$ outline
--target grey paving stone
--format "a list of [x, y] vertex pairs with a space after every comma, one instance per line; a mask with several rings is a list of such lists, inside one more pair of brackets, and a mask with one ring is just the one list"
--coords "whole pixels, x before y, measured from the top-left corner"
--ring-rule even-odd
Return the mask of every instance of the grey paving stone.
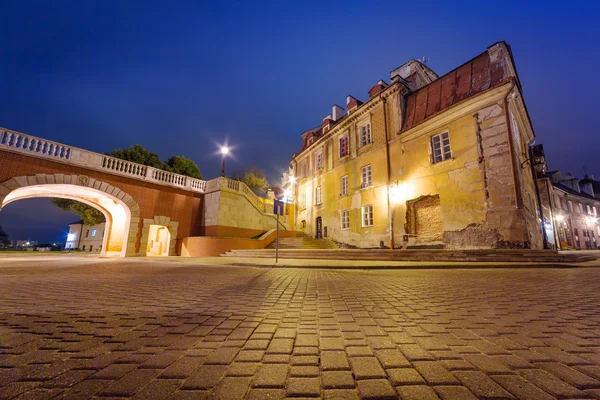
[[391, 400], [397, 398], [397, 393], [391, 385], [388, 380], [384, 379], [369, 379], [367, 380], [361, 380], [357, 381], [358, 391], [361, 400]]

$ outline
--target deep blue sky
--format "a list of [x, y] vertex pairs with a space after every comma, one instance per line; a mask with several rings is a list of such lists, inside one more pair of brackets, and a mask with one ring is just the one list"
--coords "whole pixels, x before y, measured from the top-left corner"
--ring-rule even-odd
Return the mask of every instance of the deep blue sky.
[[[166, 158], [173, 154], [183, 154], [197, 161], [206, 179], [218, 176], [220, 166], [215, 144], [227, 139], [236, 147], [228, 168], [235, 171], [251, 165], [264, 169], [272, 177], [277, 177], [300, 144], [300, 132], [318, 124], [335, 103], [343, 105], [347, 93], [364, 100], [368, 89], [379, 79], [389, 80], [389, 71], [412, 58], [430, 57], [429, 66], [441, 75], [472, 58], [497, 41], [504, 40], [511, 44], [538, 142], [544, 144], [551, 168], [560, 168], [581, 176], [584, 164], [590, 173], [600, 174], [596, 156], [600, 143], [595, 118], [599, 104], [600, 85], [595, 73], [600, 61], [598, 49], [600, 2], [529, 1], [481, 2], [367, 2], [268, 2], [130, 1], [70, 1], [1, 2], [2, 30], [0, 37], [0, 126], [100, 152], [139, 143]], [[15, 240], [26, 234], [24, 229], [7, 220], [7, 214], [20, 215], [27, 222], [25, 203], [15, 203], [0, 214], [0, 222]]]

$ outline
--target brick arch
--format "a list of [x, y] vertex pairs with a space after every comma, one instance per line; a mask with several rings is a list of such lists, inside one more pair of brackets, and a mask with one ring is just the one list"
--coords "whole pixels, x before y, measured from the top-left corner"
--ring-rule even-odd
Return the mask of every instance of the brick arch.
[[131, 196], [120, 189], [109, 184], [83, 175], [53, 174], [38, 174], [34, 175], [14, 177], [0, 183], [0, 208], [12, 202], [27, 198], [46, 197], [56, 197], [76, 200], [97, 208], [107, 217], [107, 233], [104, 238], [102, 254], [110, 256], [136, 256], [136, 242], [140, 219], [140, 207]]

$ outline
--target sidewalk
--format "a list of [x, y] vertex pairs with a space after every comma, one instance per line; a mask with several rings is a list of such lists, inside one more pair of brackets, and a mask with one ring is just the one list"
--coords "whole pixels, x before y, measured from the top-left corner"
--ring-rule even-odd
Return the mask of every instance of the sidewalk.
[[[543, 263], [525, 262], [521, 263], [515, 262], [442, 262], [438, 261], [426, 262], [402, 261], [373, 261], [351, 260], [327, 260], [305, 259], [279, 259], [276, 264], [274, 258], [223, 257], [201, 257], [197, 258], [169, 257], [170, 260], [180, 263], [196, 265], [247, 266], [269, 268], [307, 268], [330, 269], [458, 269], [519, 268], [573, 268], [600, 267], [600, 260], [575, 263]], [[158, 257], [155, 261], [161, 261]]]

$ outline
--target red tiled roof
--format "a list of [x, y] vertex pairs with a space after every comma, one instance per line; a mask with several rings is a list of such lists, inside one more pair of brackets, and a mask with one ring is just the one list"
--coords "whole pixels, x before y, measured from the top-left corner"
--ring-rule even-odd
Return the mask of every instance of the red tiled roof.
[[510, 55], [508, 46], [501, 42], [463, 65], [407, 96], [405, 117], [403, 124], [402, 131], [408, 130], [429, 118], [461, 101], [474, 96], [486, 90], [500, 85], [506, 82], [510, 76], [508, 62]]

